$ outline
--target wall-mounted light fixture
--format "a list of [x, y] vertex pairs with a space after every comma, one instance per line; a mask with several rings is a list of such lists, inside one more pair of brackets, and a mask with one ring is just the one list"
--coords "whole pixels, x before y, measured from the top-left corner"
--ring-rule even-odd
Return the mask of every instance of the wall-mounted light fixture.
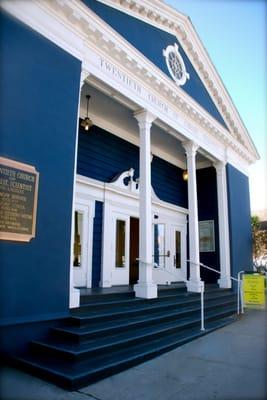
[[87, 112], [86, 117], [82, 120], [81, 125], [85, 130], [85, 131], [89, 131], [92, 126], [93, 126], [93, 122], [92, 121], [89, 117], [88, 115], [89, 105], [89, 101], [91, 96], [90, 95], [86, 95], [87, 101]]
[[188, 181], [188, 172], [189, 171], [185, 170], [184, 169], [183, 173], [182, 177], [183, 175], [183, 180], [186, 181]]

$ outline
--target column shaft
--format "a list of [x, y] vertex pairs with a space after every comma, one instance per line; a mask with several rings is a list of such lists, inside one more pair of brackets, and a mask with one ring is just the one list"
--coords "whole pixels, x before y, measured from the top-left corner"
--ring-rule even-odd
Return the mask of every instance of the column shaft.
[[218, 281], [220, 287], [225, 288], [231, 288], [230, 269], [230, 261], [229, 238], [228, 210], [227, 191], [226, 171], [224, 162], [219, 162], [214, 164], [216, 169], [217, 177], [217, 188], [218, 208], [219, 230], [219, 237], [220, 259], [220, 267], [221, 275]]
[[203, 283], [200, 279], [199, 252], [199, 236], [198, 213], [197, 195], [196, 172], [196, 163], [195, 159], [198, 146], [192, 142], [188, 141], [183, 143], [183, 145], [186, 151], [187, 160], [188, 180], [188, 198], [189, 220], [189, 258], [191, 262], [190, 265], [190, 278], [187, 284], [188, 290], [194, 292], [200, 292], [202, 287]]
[[157, 285], [153, 283], [152, 274], [153, 269], [152, 262], [152, 216], [151, 193], [151, 156], [150, 133], [151, 125], [155, 117], [143, 109], [141, 112], [135, 113], [135, 116], [138, 121], [140, 136], [140, 183], [139, 228], [139, 281], [134, 287], [135, 292], [137, 297], [148, 298], [153, 298], [157, 297]]

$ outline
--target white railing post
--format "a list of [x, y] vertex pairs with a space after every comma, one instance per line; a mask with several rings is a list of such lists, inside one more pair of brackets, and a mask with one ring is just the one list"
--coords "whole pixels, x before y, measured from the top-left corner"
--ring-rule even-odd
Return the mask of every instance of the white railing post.
[[[238, 287], [237, 292], [237, 313], [239, 316], [240, 312], [240, 308], [241, 309], [241, 313], [244, 314], [244, 310], [243, 291], [243, 280], [241, 279], [241, 275], [244, 274], [244, 271], [240, 271], [238, 274], [238, 278], [235, 278], [231, 276], [230, 277], [231, 280], [237, 282]], [[202, 287], [200, 293], [201, 291], [201, 330], [205, 330], [204, 325], [204, 287]], [[221, 276], [221, 271], [219, 271], [213, 268], [209, 267], [202, 263], [198, 263], [198, 266], [209, 270], [217, 273]], [[186, 261], [189, 262], [194, 265], [196, 265], [196, 263], [190, 260]]]
[[202, 286], [201, 289], [201, 331], [205, 331], [204, 322], [204, 286]]
[[238, 282], [237, 297], [237, 313], [239, 316], [240, 312], [240, 277], [238, 273]]
[[[244, 273], [244, 271], [239, 271], [238, 274], [238, 301], [238, 314], [240, 314], [240, 308], [241, 310], [241, 314], [244, 314], [244, 309], [243, 292], [243, 279], [241, 279], [241, 277]], [[240, 302], [240, 307], [239, 305]]]

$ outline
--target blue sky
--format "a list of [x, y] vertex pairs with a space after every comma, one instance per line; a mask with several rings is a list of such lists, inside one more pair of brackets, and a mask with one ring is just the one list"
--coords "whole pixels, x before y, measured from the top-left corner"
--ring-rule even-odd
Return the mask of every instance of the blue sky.
[[266, 76], [267, 72], [267, 55], [266, 51], [267, 43], [267, 0], [164, 0], [167, 4], [171, 5], [181, 12], [189, 16], [225, 85], [236, 107], [256, 146], [261, 158], [257, 163], [250, 167], [250, 181], [251, 209], [256, 210], [267, 208], [267, 82]]

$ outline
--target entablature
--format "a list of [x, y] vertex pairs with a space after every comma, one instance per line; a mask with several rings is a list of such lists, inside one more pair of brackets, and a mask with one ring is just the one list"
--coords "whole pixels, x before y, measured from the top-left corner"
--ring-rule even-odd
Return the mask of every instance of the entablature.
[[[150, 111], [156, 112], [157, 118], [164, 118], [165, 109], [170, 109], [173, 117], [183, 119], [187, 127], [192, 133], [197, 132], [197, 136], [206, 136], [222, 144], [222, 148], [229, 147], [241, 157], [246, 165], [255, 162], [257, 155], [256, 151], [251, 148], [248, 143], [244, 143], [240, 130], [233, 125], [230, 133], [196, 102], [173, 82], [160, 70], [107, 24], [79, 0], [49, 0], [45, 2], [38, 0], [34, 2], [22, 1], [13, 1], [3, 0], [2, 7], [11, 13], [55, 43], [81, 60], [85, 68], [90, 72], [90, 66], [92, 51], [101, 60], [110, 64], [110, 68], [115, 68], [118, 74], [122, 72], [125, 80], [129, 79], [137, 85], [135, 95], [133, 99], [138, 104], [139, 95], [138, 90], [144, 88], [145, 92], [150, 94]], [[166, 28], [177, 35], [184, 45], [186, 44], [189, 57], [194, 50], [193, 60], [196, 65], [201, 58], [194, 49], [204, 51], [197, 41], [197, 36], [188, 22], [188, 18], [177, 13], [180, 17], [175, 19], [169, 11], [169, 7], [158, 1], [152, 6], [150, 1], [129, 0], [120, 1], [102, 1], [106, 4], [110, 3], [130, 6], [131, 10], [144, 18], [152, 19]], [[230, 116], [228, 108], [222, 98], [218, 98], [219, 109]], [[188, 37], [185, 31], [185, 27], [192, 30], [192, 36], [197, 43], [187, 43]], [[204, 70], [204, 65], [201, 60], [198, 69], [209, 79], [211, 74]], [[216, 97], [220, 92], [224, 93], [224, 87], [216, 88]], [[214, 85], [212, 81], [208, 79], [207, 84], [211, 91]], [[187, 136], [187, 132], [180, 130], [181, 126], [177, 124], [178, 130], [181, 134]], [[176, 127], [171, 123], [172, 128]], [[165, 14], [167, 18], [162, 18]]]

